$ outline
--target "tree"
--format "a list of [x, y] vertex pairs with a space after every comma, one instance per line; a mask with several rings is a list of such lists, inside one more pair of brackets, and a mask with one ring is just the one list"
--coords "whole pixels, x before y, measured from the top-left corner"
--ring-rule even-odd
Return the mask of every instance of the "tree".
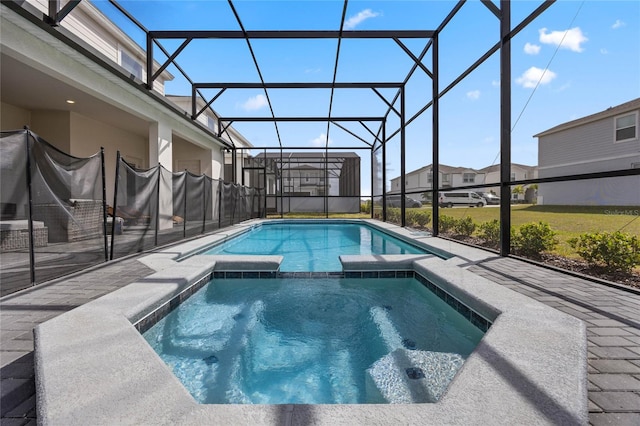
[[516, 185], [516, 186], [512, 188], [512, 194], [515, 194], [519, 196], [523, 194], [524, 193], [524, 189], [522, 185]]

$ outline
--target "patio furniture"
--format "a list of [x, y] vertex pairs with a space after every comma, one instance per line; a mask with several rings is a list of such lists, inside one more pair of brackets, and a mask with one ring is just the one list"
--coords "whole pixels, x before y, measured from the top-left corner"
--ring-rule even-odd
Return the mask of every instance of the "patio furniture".
[[34, 220], [42, 221], [48, 229], [48, 234], [49, 242], [70, 242], [77, 241], [99, 237], [103, 235], [103, 225], [102, 200], [82, 199], [69, 199], [68, 203], [60, 204], [51, 203], [43, 204], [34, 204], [32, 216]]
[[[0, 251], [15, 251], [29, 248], [29, 233], [28, 220], [6, 220], [0, 221]], [[42, 221], [33, 221], [34, 247], [43, 247], [47, 246], [48, 238], [48, 230]]]

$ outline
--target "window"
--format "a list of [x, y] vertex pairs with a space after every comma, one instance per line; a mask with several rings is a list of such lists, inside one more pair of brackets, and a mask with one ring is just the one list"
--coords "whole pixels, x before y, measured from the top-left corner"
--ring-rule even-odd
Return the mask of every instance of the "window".
[[517, 173], [513, 172], [511, 174], [511, 181], [515, 181], [516, 179], [516, 174]]
[[433, 179], [433, 175], [432, 172], [429, 172], [427, 176], [427, 181], [428, 183], [432, 183]]
[[445, 174], [441, 175], [443, 176], [443, 182], [449, 182], [450, 176], [449, 174]]
[[142, 80], [142, 65], [135, 59], [123, 50], [120, 50], [120, 64], [123, 68], [129, 72], [135, 77], [140, 80]]
[[213, 117], [207, 116], [206, 115], [207, 123], [207, 127], [211, 130], [215, 132], [215, 121], [216, 121]]
[[615, 117], [615, 134], [614, 141], [617, 142], [625, 141], [629, 140], [633, 140], [637, 138], [637, 120], [638, 114], [636, 112], [626, 115]]
[[473, 173], [464, 173], [463, 176], [463, 182], [466, 183], [474, 183], [475, 181], [475, 176], [477, 176]]

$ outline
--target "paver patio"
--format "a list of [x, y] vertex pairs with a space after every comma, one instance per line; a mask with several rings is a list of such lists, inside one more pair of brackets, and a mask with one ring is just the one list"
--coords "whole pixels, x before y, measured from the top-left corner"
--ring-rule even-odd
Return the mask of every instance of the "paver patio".
[[[494, 257], [467, 266], [471, 271], [585, 321], [589, 345], [589, 418], [592, 425], [640, 425], [640, 292], [611, 287], [574, 277], [510, 258]], [[137, 260], [143, 254], [102, 265], [71, 276], [40, 285], [0, 299], [1, 333], [0, 366], [2, 397], [0, 404], [2, 411], [1, 426], [36, 425], [34, 368], [33, 361], [33, 328], [38, 324], [135, 281], [154, 272]]]

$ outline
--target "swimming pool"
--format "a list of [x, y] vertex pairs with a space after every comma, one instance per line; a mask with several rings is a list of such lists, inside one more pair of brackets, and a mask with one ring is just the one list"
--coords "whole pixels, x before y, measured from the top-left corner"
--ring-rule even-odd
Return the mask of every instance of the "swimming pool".
[[266, 223], [230, 240], [206, 250], [203, 254], [210, 255], [218, 254], [233, 255], [282, 255], [284, 258], [279, 269], [284, 272], [329, 272], [342, 271], [339, 255], [424, 254], [428, 251], [362, 224], [346, 223], [336, 223], [298, 222], [286, 223]]
[[[448, 295], [454, 296], [461, 304], [492, 321], [492, 325], [451, 382], [445, 395], [437, 403], [406, 404], [199, 404], [140, 334], [139, 326], [147, 322], [155, 324], [165, 311], [203, 287], [217, 271], [237, 271], [236, 264], [250, 271], [263, 271], [267, 261], [259, 256], [246, 256], [239, 262], [231, 258], [244, 256], [199, 256], [202, 250], [260, 223], [256, 221], [241, 224], [149, 254], [139, 260], [155, 272], [137, 282], [37, 326], [35, 330], [35, 373], [38, 386], [38, 418], [47, 424], [111, 424], [117, 422], [132, 424], [363, 424], [588, 424], [586, 329], [583, 322], [471, 272], [463, 266], [493, 258], [494, 254], [373, 220], [360, 220], [368, 225], [433, 248], [442, 256], [399, 255], [415, 258], [395, 272], [414, 272], [428, 279], [440, 297], [445, 297], [448, 304], [457, 304]], [[376, 262], [353, 262], [349, 270], [361, 269], [363, 278], [369, 278], [369, 269], [391, 273], [389, 264], [398, 265], [394, 258], [368, 255]]]
[[214, 404], [310, 404], [413, 403], [436, 402], [485, 333], [415, 278], [393, 279], [343, 279], [214, 279], [145, 333], [144, 337], [198, 402]]

